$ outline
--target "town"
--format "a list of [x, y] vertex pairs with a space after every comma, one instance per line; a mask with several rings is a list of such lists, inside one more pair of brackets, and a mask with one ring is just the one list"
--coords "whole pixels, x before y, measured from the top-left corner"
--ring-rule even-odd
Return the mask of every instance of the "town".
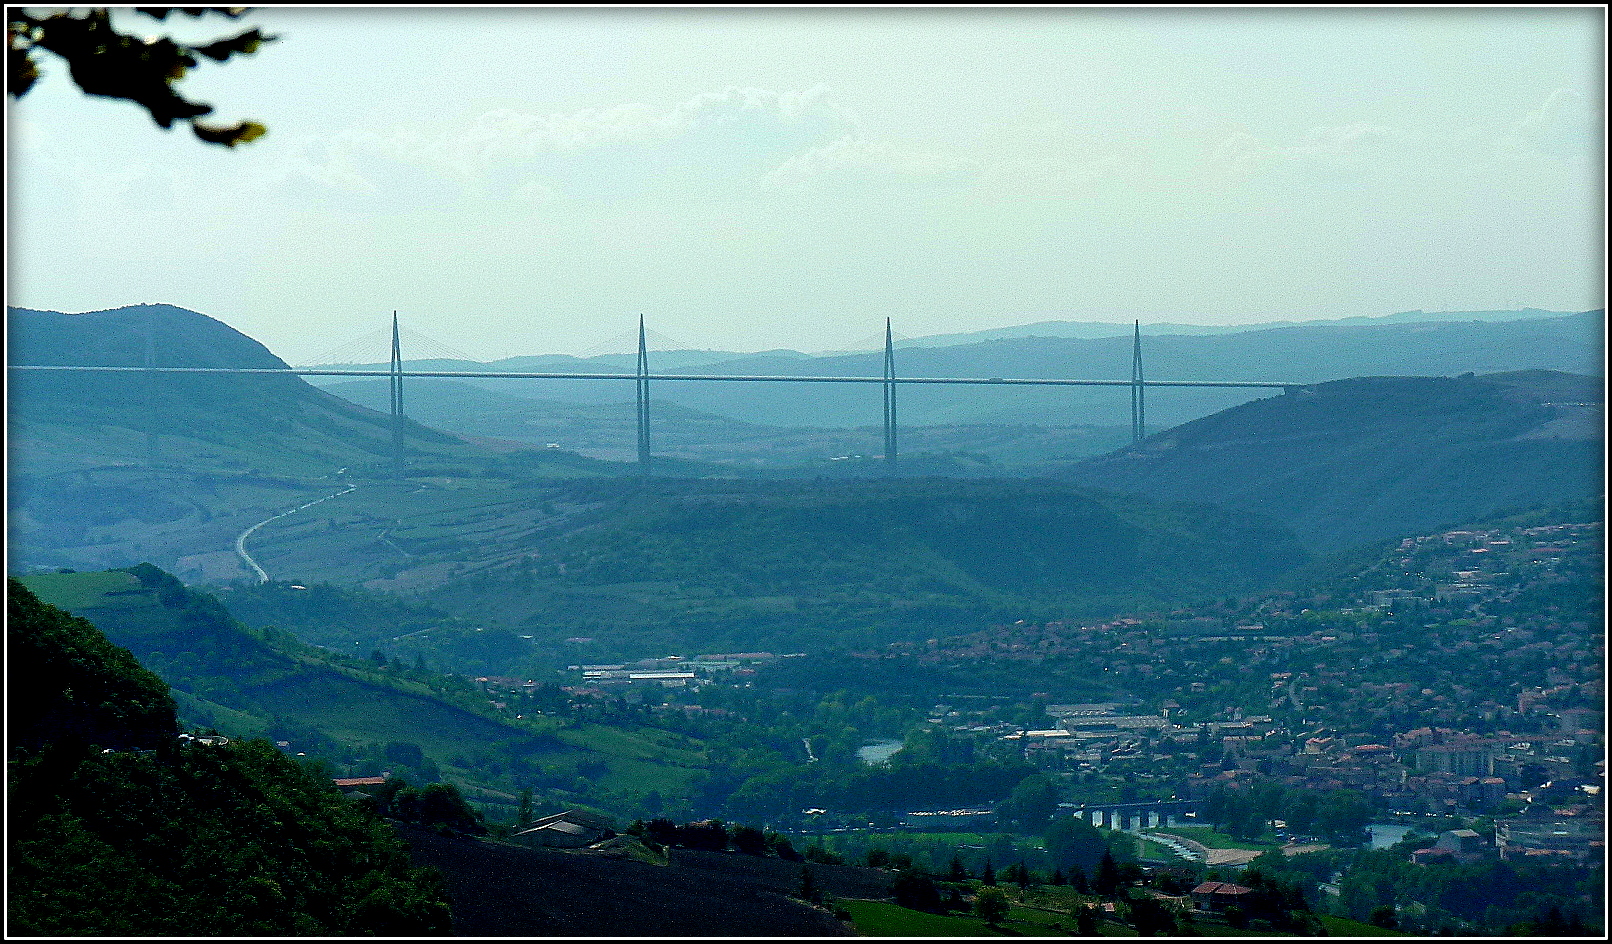
[[[1157, 804], [1194, 812], [1123, 818], [1119, 823], [1139, 830], [1201, 817], [1216, 795], [1267, 787], [1320, 796], [1344, 792], [1360, 801], [1352, 826], [1358, 844], [1415, 833], [1428, 841], [1405, 854], [1414, 861], [1496, 859], [1600, 861], [1604, 854], [1604, 644], [1597, 579], [1603, 560], [1602, 525], [1590, 522], [1453, 530], [1404, 540], [1330, 589], [1270, 594], [1163, 613], [1141, 613], [1100, 621], [1020, 621], [954, 637], [841, 653], [829, 664], [809, 653], [721, 653], [569, 667], [569, 683], [493, 677], [475, 679], [499, 710], [564, 712], [617, 706], [670, 725], [759, 714], [763, 700], [735, 701], [737, 692], [795, 695], [805, 688], [850, 688], [850, 695], [991, 756], [1021, 760], [1049, 778], [1064, 810], [1091, 811], [1104, 826], [1104, 807]], [[773, 810], [767, 825], [780, 829], [842, 829], [876, 820], [918, 830], [981, 826], [999, 802], [959, 808], [843, 809], [815, 805]], [[966, 665], [978, 684], [899, 711], [901, 688], [880, 689], [883, 679], [957, 679], [943, 670]], [[902, 733], [888, 721], [856, 749], [862, 764], [878, 764], [902, 747]], [[1279, 837], [1297, 845], [1303, 825], [1279, 820]], [[797, 763], [816, 762], [810, 736], [795, 745]], [[1111, 696], [1064, 701], [1063, 692]], [[1015, 681], [1034, 678], [1034, 692]]]

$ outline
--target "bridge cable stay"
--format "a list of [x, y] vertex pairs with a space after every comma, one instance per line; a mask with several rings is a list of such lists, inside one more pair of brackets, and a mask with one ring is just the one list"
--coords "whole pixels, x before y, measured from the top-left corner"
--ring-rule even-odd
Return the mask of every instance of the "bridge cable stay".
[[[377, 364], [381, 361], [381, 351], [390, 344], [390, 333], [383, 327], [355, 338], [336, 347], [304, 359], [300, 367]], [[410, 360], [417, 365], [429, 361], [460, 362], [477, 365], [485, 363], [480, 359], [429, 336], [400, 325], [395, 327], [399, 340], [407, 340], [414, 355]]]
[[[640, 339], [638, 333], [629, 329], [619, 334], [605, 339], [577, 352], [574, 356], [579, 359], [611, 358], [635, 352]], [[689, 351], [698, 349], [696, 345], [652, 329], [646, 329], [642, 334], [647, 346], [652, 346], [658, 352]]]

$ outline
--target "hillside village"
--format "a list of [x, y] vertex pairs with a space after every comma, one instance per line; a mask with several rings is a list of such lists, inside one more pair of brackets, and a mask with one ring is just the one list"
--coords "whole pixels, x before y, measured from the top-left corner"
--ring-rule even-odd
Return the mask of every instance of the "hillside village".
[[[1604, 641], [1584, 580], [1603, 566], [1603, 525], [1591, 522], [1453, 530], [1402, 540], [1331, 593], [1275, 594], [1195, 609], [1090, 622], [1019, 622], [960, 636], [848, 653], [843, 658], [856, 678], [878, 678], [940, 666], [972, 665], [1001, 683], [1000, 694], [960, 693], [923, 711], [925, 723], [1029, 762], [1055, 778], [1069, 808], [1088, 796], [1121, 803], [1180, 798], [1202, 804], [1218, 791], [1271, 782], [1292, 790], [1357, 792], [1380, 817], [1415, 824], [1434, 835], [1485, 825], [1481, 843], [1463, 836], [1414, 853], [1419, 861], [1441, 856], [1598, 858], [1604, 852]], [[726, 687], [767, 687], [770, 669], [809, 661], [805, 653], [749, 652], [570, 666], [573, 682], [562, 689], [573, 703], [635, 702], [662, 716], [728, 715], [701, 696]], [[1079, 674], [1111, 678], [1123, 696], [1101, 702], [1055, 702], [1059, 682]], [[988, 810], [893, 810], [916, 827], [988, 821]], [[529, 679], [483, 677], [494, 706], [512, 711], [538, 683]], [[1036, 677], [1047, 691], [1014, 693], [1014, 677]], [[855, 822], [857, 811], [826, 811], [814, 823]]]

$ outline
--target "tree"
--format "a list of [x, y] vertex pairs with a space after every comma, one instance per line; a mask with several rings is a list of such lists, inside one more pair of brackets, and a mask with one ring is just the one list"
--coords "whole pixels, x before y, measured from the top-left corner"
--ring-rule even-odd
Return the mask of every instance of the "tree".
[[816, 903], [822, 903], [822, 890], [818, 887], [813, 873], [809, 866], [802, 864], [799, 886], [796, 897], [809, 902]]
[[1078, 866], [1072, 866], [1068, 878], [1068, 884], [1078, 893], [1085, 894], [1090, 891], [1090, 886], [1085, 872]]
[[769, 850], [780, 859], [787, 861], [802, 861], [804, 857], [801, 853], [794, 849], [789, 839], [781, 834], [773, 832], [767, 832], [766, 839]]
[[743, 853], [754, 855], [764, 855], [768, 849], [768, 843], [766, 835], [762, 830], [752, 826], [744, 825], [734, 825], [728, 829], [728, 837], [735, 849]]
[[1065, 815], [1053, 818], [1044, 832], [1045, 847], [1053, 864], [1068, 869], [1080, 869], [1089, 872], [1096, 867], [1108, 846], [1099, 830], [1080, 818]]
[[1373, 909], [1368, 922], [1377, 927], [1388, 929], [1394, 929], [1398, 927], [1396, 908], [1391, 904], [1386, 904]]
[[1016, 785], [1000, 812], [1003, 819], [1018, 824], [1028, 831], [1041, 833], [1057, 810], [1058, 799], [1056, 788], [1050, 779], [1042, 774], [1033, 774], [1026, 777]]
[[130, 651], [113, 643], [91, 622], [42, 602], [18, 580], [7, 578], [7, 728], [12, 748], [38, 749], [49, 743], [72, 743], [119, 750], [172, 748], [178, 731], [176, 705], [167, 683], [141, 665]]
[[1118, 889], [1121, 881], [1117, 862], [1109, 851], [1105, 850], [1100, 860], [1092, 890], [1105, 897], [1112, 897]]
[[480, 822], [481, 815], [469, 805], [455, 785], [437, 781], [418, 789], [404, 786], [397, 790], [390, 803], [392, 814], [405, 821], [416, 822], [429, 826], [440, 826], [464, 832], [482, 833], [487, 829]]
[[1177, 923], [1173, 912], [1160, 901], [1143, 893], [1130, 898], [1128, 902], [1129, 919], [1139, 935], [1144, 937], [1176, 931]]
[[532, 799], [532, 791], [528, 786], [521, 790], [519, 798], [519, 806], [517, 812], [517, 828], [524, 829], [531, 825], [534, 818]]
[[[234, 56], [254, 54], [263, 44], [277, 40], [256, 28], [199, 45], [183, 44], [167, 36], [148, 39], [116, 31], [108, 8], [95, 8], [76, 15], [71, 9], [35, 16], [18, 7], [8, 7], [8, 88], [14, 99], [24, 96], [42, 76], [37, 55], [48, 52], [66, 62], [71, 78], [85, 94], [132, 101], [144, 108], [157, 125], [168, 130], [176, 120], [188, 122], [194, 134], [204, 142], [232, 147], [255, 140], [266, 133], [265, 126], [249, 120], [230, 125], [210, 124], [198, 119], [213, 112], [211, 105], [190, 100], [177, 92], [173, 85], [199, 64], [198, 56], [222, 63]], [[177, 8], [194, 19], [210, 13], [237, 20], [248, 11], [244, 8]], [[162, 21], [176, 8], [136, 8], [140, 14]]]
[[960, 858], [954, 854], [949, 865], [948, 876], [948, 880], [953, 881], [962, 881], [968, 879], [968, 874], [965, 867]]
[[896, 904], [912, 909], [935, 913], [941, 912], [941, 901], [939, 890], [930, 877], [914, 869], [905, 869], [900, 872], [892, 884], [891, 891]]
[[645, 835], [651, 841], [662, 846], [667, 846], [675, 844], [677, 840], [677, 826], [669, 819], [662, 817], [657, 817], [645, 824]]
[[980, 888], [975, 900], [975, 913], [991, 927], [995, 927], [1008, 915], [1009, 903], [1004, 890], [994, 886]]

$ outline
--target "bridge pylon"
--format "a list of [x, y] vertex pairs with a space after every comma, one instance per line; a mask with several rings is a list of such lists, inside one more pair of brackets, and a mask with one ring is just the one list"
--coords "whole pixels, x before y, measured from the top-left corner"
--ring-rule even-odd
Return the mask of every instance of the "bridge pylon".
[[638, 460], [643, 472], [647, 474], [651, 460], [649, 417], [649, 371], [644, 316], [640, 313], [637, 367], [637, 448]]
[[897, 460], [897, 428], [895, 390], [895, 374], [891, 320], [887, 318], [884, 361], [884, 454], [887, 467], [893, 471]]
[[1131, 386], [1132, 424], [1133, 443], [1140, 443], [1145, 437], [1145, 383], [1143, 373], [1139, 318], [1135, 324]]
[[392, 455], [394, 474], [401, 479], [405, 470], [404, 443], [403, 370], [400, 348], [398, 314], [394, 309], [392, 323], [390, 378], [391, 413], [392, 425]]

